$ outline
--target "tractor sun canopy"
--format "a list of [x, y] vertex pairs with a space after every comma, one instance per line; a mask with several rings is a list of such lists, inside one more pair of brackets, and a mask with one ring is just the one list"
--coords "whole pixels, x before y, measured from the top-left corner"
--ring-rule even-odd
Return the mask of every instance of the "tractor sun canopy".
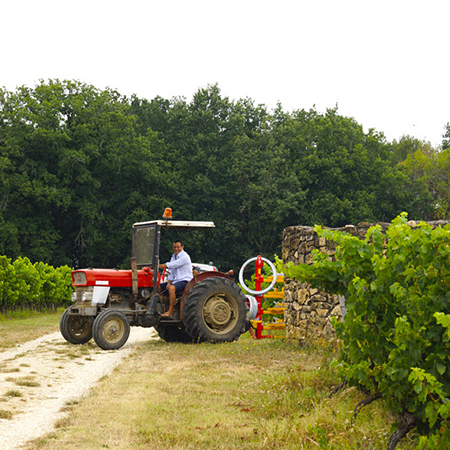
[[135, 223], [132, 228], [142, 228], [155, 226], [157, 225], [164, 229], [193, 229], [210, 228], [214, 228], [215, 226], [214, 222], [192, 221], [184, 221], [162, 220], [154, 220], [152, 221]]
[[158, 220], [152, 220], [154, 221], [140, 222], [133, 224], [133, 247], [132, 256], [136, 257], [137, 265], [141, 266], [148, 265], [155, 265], [159, 263], [155, 261], [155, 257], [159, 252], [159, 239], [160, 231], [166, 229], [191, 230], [209, 228], [215, 228], [214, 222], [188, 221]]

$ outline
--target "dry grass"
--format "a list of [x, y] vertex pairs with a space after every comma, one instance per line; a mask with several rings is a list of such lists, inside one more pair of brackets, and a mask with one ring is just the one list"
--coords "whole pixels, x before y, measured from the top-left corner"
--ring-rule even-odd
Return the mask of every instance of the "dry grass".
[[[362, 410], [352, 427], [350, 421], [355, 406], [362, 397], [356, 389], [344, 389], [328, 399], [331, 390], [340, 382], [329, 363], [333, 355], [327, 348], [304, 349], [281, 340], [266, 340], [255, 341], [244, 335], [239, 342], [222, 345], [184, 345], [153, 341], [139, 349], [109, 376], [104, 378], [87, 398], [70, 408], [66, 418], [58, 422], [56, 431], [30, 445], [29, 450], [64, 450], [113, 448], [117, 450], [163, 449], [184, 450], [194, 449], [223, 450], [246, 449], [339, 449], [352, 450], [357, 449], [380, 450], [385, 448], [393, 418], [378, 404], [373, 404]], [[398, 449], [416, 449], [414, 441], [405, 441]]]
[[10, 367], [5, 363], [1, 364], [0, 365], [0, 373], [15, 373], [20, 372], [20, 368], [16, 367]]
[[[239, 342], [225, 345], [194, 345], [168, 344], [162, 341], [152, 341], [139, 349], [108, 377], [104, 377], [88, 397], [63, 408], [67, 415], [57, 423], [55, 431], [31, 443], [28, 450], [120, 449], [173, 450], [206, 449], [216, 450], [261, 449], [286, 450], [295, 449], [378, 450], [385, 449], [394, 419], [379, 403], [371, 404], [362, 410], [352, 426], [353, 407], [363, 398], [356, 389], [344, 389], [328, 399], [329, 391], [341, 382], [329, 364], [334, 352], [326, 346], [303, 348], [280, 339], [254, 341], [246, 334]], [[0, 318], [0, 350], [57, 330], [60, 312], [9, 319]], [[76, 347], [63, 343], [57, 358], [89, 358], [89, 352], [82, 346]], [[398, 445], [398, 450], [411, 450], [417, 448], [414, 436]], [[0, 419], [11, 419], [13, 414], [10, 410], [0, 410]], [[2, 372], [15, 372], [18, 368], [4, 364], [0, 368]], [[1, 402], [9, 402], [14, 395], [10, 394], [1, 396]], [[26, 385], [35, 382], [30, 378], [22, 380]]]
[[12, 419], [13, 415], [12, 411], [0, 409], [0, 419], [5, 419], [9, 420]]
[[7, 397], [22, 397], [22, 393], [20, 391], [16, 390], [10, 390], [6, 392], [5, 392], [4, 396]]
[[34, 380], [35, 376], [24, 376], [26, 377], [14, 378], [10, 377], [6, 378], [6, 381], [11, 382], [12, 382], [18, 386], [27, 387], [36, 387], [40, 386], [40, 383]]
[[10, 316], [6, 316], [0, 315], [0, 351], [37, 338], [49, 333], [59, 330], [59, 320], [62, 310], [55, 312], [48, 312], [44, 313], [30, 312], [16, 313]]
[[53, 351], [57, 356], [53, 359], [56, 361], [63, 361], [68, 358], [73, 360], [77, 359], [94, 360], [91, 356], [92, 351], [98, 351], [98, 347], [96, 345], [93, 340], [81, 346], [75, 346], [67, 342], [61, 343], [57, 343]]

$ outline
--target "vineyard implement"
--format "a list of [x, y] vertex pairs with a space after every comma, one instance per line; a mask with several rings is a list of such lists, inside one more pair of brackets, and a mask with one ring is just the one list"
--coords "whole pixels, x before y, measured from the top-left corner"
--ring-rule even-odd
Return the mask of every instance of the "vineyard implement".
[[[284, 314], [285, 304], [281, 302], [284, 298], [284, 289], [280, 290], [274, 287], [278, 283], [284, 283], [284, 274], [277, 274], [276, 269], [272, 262], [260, 256], [247, 260], [241, 268], [239, 275], [239, 279], [241, 286], [249, 293], [255, 296], [247, 295], [247, 300], [250, 304], [250, 332], [255, 339], [272, 338], [279, 336], [268, 334], [263, 334], [264, 331], [279, 330], [285, 329], [285, 324], [283, 319], [275, 318], [273, 322], [264, 324], [262, 315], [277, 315]], [[244, 271], [247, 265], [255, 260], [255, 274], [254, 278], [255, 284], [255, 290], [251, 289], [245, 284], [244, 277]], [[263, 309], [263, 299], [276, 299], [281, 300], [274, 306]], [[262, 272], [265, 263], [268, 264], [272, 272], [271, 276], [263, 277]], [[263, 283], [269, 283], [268, 287], [263, 288]]]

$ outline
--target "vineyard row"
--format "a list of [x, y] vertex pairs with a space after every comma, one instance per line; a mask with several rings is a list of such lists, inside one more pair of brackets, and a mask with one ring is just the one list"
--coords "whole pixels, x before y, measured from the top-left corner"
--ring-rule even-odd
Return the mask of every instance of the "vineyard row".
[[66, 306], [70, 301], [71, 294], [73, 290], [71, 283], [71, 270], [68, 266], [54, 267], [42, 262], [33, 263], [27, 258], [20, 257], [13, 261], [5, 256], [0, 256], [0, 313], [5, 314], [9, 311], [16, 311], [19, 309], [33, 309], [37, 310], [48, 309], [55, 309], [61, 306]]

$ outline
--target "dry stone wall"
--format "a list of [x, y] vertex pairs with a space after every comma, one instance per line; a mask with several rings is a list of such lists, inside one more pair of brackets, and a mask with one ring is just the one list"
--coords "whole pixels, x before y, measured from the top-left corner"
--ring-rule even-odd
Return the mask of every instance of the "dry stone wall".
[[[311, 287], [307, 284], [285, 277], [284, 301], [286, 305], [285, 313], [286, 337], [302, 341], [334, 338], [335, 334], [330, 319], [335, 315], [341, 321], [345, 310], [345, 299]], [[291, 262], [295, 264], [303, 263], [312, 264], [312, 250], [317, 249], [333, 257], [335, 253], [336, 244], [318, 236], [313, 227], [301, 226], [294, 226], [284, 229], [282, 239], [282, 258], [284, 264]], [[334, 230], [347, 232], [362, 239], [370, 227], [377, 224], [364, 222], [355, 226], [351, 224], [341, 228], [332, 228]], [[434, 227], [439, 225], [444, 226], [448, 221], [437, 221], [429, 223]], [[390, 223], [379, 223], [383, 232], [389, 227]], [[417, 222], [409, 221], [409, 225], [415, 227]]]

